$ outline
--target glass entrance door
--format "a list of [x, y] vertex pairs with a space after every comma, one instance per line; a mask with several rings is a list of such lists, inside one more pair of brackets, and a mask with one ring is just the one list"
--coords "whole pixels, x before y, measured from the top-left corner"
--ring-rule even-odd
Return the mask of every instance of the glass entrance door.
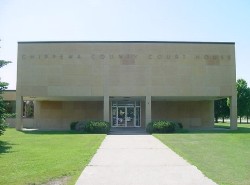
[[134, 127], [135, 126], [134, 111], [134, 107], [126, 107], [126, 126], [129, 127]]
[[112, 126], [115, 127], [140, 127], [141, 123], [140, 125], [140, 103], [132, 102], [131, 104], [131, 102], [124, 104], [126, 103], [116, 102], [112, 102], [112, 109], [111, 113], [112, 119]]
[[125, 117], [126, 119], [125, 109], [126, 111], [125, 107], [118, 107], [117, 111], [118, 109], [117, 116], [117, 126], [124, 127], [126, 126], [126, 121]]

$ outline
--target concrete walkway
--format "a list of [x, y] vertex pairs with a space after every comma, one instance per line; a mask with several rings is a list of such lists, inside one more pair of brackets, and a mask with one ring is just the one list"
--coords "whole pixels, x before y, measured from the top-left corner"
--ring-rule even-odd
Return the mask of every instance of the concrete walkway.
[[108, 135], [105, 139], [88, 166], [83, 171], [76, 184], [79, 185], [217, 185], [213, 181], [204, 176], [196, 167], [191, 165], [151, 135]]

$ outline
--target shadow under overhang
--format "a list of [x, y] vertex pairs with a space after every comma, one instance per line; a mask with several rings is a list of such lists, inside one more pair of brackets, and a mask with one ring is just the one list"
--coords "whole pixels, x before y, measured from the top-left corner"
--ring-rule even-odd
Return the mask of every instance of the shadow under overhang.
[[[103, 101], [105, 97], [101, 96], [55, 96], [46, 97], [38, 96], [24, 96], [23, 99], [26, 100], [45, 101]], [[228, 97], [223, 96], [219, 97], [221, 96], [152, 96], [151, 99], [153, 101], [209, 101], [221, 99], [226, 98]], [[112, 101], [145, 101], [146, 97], [144, 96], [109, 96], [109, 100]]]

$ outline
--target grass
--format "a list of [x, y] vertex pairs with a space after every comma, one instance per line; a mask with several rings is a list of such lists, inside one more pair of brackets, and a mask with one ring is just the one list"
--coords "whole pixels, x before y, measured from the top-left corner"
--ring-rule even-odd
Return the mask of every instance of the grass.
[[22, 185], [27, 184], [39, 184], [46, 183], [57, 178], [66, 177], [70, 178], [68, 184], [74, 184], [85, 166], [87, 165], [105, 137], [105, 134], [92, 134], [94, 135], [86, 134], [81, 134], [74, 132], [58, 132], [26, 131], [20, 132], [13, 129], [7, 129], [4, 135], [0, 137], [0, 184]]
[[[169, 134], [154, 134], [155, 137], [159, 139], [173, 150], [199, 169], [207, 176], [213, 180], [217, 183], [221, 185], [250, 185], [250, 124], [238, 124], [239, 129], [237, 131], [225, 130], [203, 131], [187, 131], [183, 133]], [[219, 128], [229, 128], [229, 124], [217, 124], [216, 127]]]

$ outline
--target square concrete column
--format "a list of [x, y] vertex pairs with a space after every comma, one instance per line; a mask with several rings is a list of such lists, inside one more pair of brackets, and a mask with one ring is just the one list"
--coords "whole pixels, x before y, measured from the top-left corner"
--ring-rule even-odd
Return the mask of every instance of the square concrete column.
[[230, 97], [230, 129], [233, 130], [237, 130], [237, 97], [238, 96], [234, 95]]
[[103, 112], [104, 116], [103, 117], [104, 121], [110, 122], [109, 121], [110, 112], [109, 109], [109, 96], [104, 96], [104, 102], [103, 106], [104, 104]]
[[210, 101], [209, 100], [210, 113], [211, 111], [209, 124], [210, 126], [209, 127], [213, 128], [214, 126], [214, 121], [215, 123], [214, 118], [214, 100]]
[[39, 107], [39, 102], [34, 100], [33, 104], [34, 102], [34, 123], [33, 124], [34, 128], [38, 128], [37, 118], [40, 113], [39, 112], [40, 108]]
[[23, 128], [22, 118], [23, 116], [23, 97], [21, 96], [17, 96], [16, 99], [16, 130], [22, 130]]
[[145, 108], [145, 114], [146, 116], [145, 123], [146, 121], [145, 125], [147, 126], [148, 123], [151, 122], [151, 96], [146, 96], [146, 100], [145, 105], [146, 103]]

